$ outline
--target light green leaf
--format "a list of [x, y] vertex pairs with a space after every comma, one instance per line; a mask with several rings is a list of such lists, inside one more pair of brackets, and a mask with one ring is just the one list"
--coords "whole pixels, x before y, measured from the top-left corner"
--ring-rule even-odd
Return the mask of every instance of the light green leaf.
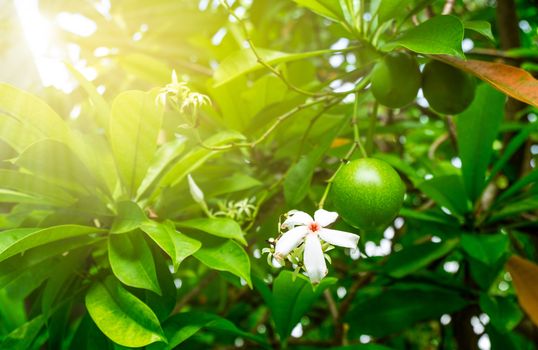
[[128, 194], [133, 198], [152, 161], [157, 144], [157, 138], [162, 122], [162, 107], [156, 103], [154, 94], [137, 91], [126, 91], [115, 98], [112, 105], [108, 135], [111, 147], [120, 175]]
[[10, 257], [23, 252], [29, 249], [43, 245], [52, 242], [72, 237], [83, 236], [91, 234], [95, 234], [105, 232], [104, 230], [94, 227], [74, 225], [63, 225], [40, 229], [17, 229], [5, 231], [0, 235], [0, 262]]
[[193, 254], [195, 257], [210, 268], [221, 271], [227, 271], [245, 280], [252, 289], [252, 284], [250, 274], [250, 261], [248, 256], [244, 249], [234, 241], [230, 240], [218, 246], [208, 247], [203, 247]]
[[410, 0], [381, 0], [379, 6], [377, 10], [378, 19], [380, 24], [390, 20], [398, 20], [400, 16], [397, 15], [412, 1]]
[[154, 242], [169, 255], [172, 260], [176, 272], [180, 264], [184, 259], [193, 254], [200, 249], [201, 245], [200, 241], [193, 239], [177, 231], [176, 230], [173, 223], [168, 221], [163, 223], [153, 221], [149, 221], [140, 227]]
[[129, 286], [139, 288], [150, 290], [160, 295], [161, 291], [157, 277], [152, 253], [143, 236], [139, 231], [135, 231], [129, 233], [118, 235], [109, 235], [108, 253], [110, 265], [116, 277], [123, 283]]
[[504, 115], [504, 110], [505, 96], [488, 85], [482, 84], [477, 88], [476, 97], [468, 109], [458, 116], [457, 123], [458, 146], [462, 165], [462, 173], [466, 191], [469, 198], [474, 202], [481, 194], [485, 184], [485, 176], [493, 151], [493, 141], [496, 139], [500, 125]]
[[508, 251], [509, 247], [509, 237], [503, 234], [463, 234], [461, 237], [461, 244], [463, 249], [468, 255], [485, 264], [493, 267]]
[[331, 0], [294, 0], [298, 5], [303, 6], [322, 16], [337, 22], [345, 21], [345, 17], [341, 7], [339, 1]]
[[458, 244], [460, 240], [455, 239], [451, 240], [446, 240], [440, 243], [428, 242], [421, 244], [410, 246], [403, 249], [390, 255], [389, 258], [383, 268], [384, 271], [393, 277], [397, 278], [401, 278], [427, 266], [434, 261], [443, 257], [453, 250]]
[[226, 238], [234, 239], [244, 245], [248, 245], [244, 237], [244, 233], [237, 222], [228, 218], [197, 218], [185, 221], [176, 222], [176, 226], [194, 229], [216, 236]]
[[465, 29], [471, 30], [476, 32], [487, 38], [493, 42], [495, 42], [494, 36], [493, 36], [490, 23], [486, 21], [464, 21], [463, 24]]
[[309, 310], [325, 289], [336, 282], [337, 278], [324, 278], [321, 283], [314, 288], [308, 279], [302, 275], [297, 275], [292, 272], [283, 270], [275, 280], [273, 286], [272, 300], [271, 309], [277, 332], [281, 339], [287, 339], [293, 329], [307, 311]]
[[123, 288], [117, 281], [110, 277], [103, 282], [95, 282], [86, 295], [85, 301], [86, 307], [93, 320], [101, 331], [109, 338], [113, 341], [121, 345], [131, 347], [141, 347], [159, 341], [166, 341], [158, 320], [152, 310], [145, 304], [136, 297]]
[[[214, 87], [217, 87], [226, 83], [240, 76], [255, 71], [264, 67], [260, 64], [251, 49], [243, 49], [233, 53], [222, 61], [216, 70], [214, 76], [215, 83]], [[276, 65], [282, 63], [305, 59], [335, 52], [339, 50], [329, 50], [331, 49], [299, 53], [287, 53], [265, 49], [257, 48], [258, 54], [263, 58], [265, 62], [271, 65]]]
[[462, 22], [456, 17], [448, 15], [434, 17], [419, 25], [410, 29], [402, 34], [399, 38], [388, 43], [382, 48], [385, 51], [390, 51], [396, 47], [401, 46], [418, 53], [425, 54], [446, 54], [460, 57], [464, 57], [461, 45], [464, 34], [464, 30]]
[[128, 232], [132, 231], [138, 228], [148, 220], [144, 212], [136, 203], [129, 201], [122, 201], [117, 204], [117, 214], [111, 227], [110, 232], [116, 234]]

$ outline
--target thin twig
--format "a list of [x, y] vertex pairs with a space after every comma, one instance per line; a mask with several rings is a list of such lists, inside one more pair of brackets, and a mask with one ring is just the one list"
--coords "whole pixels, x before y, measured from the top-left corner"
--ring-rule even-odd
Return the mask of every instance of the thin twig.
[[442, 15], [448, 15], [452, 13], [455, 4], [455, 0], [446, 0], [442, 11]]

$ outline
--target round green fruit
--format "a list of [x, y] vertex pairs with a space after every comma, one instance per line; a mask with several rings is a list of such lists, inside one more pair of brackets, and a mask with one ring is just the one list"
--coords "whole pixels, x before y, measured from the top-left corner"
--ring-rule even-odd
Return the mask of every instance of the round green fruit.
[[365, 158], [352, 161], [342, 167], [335, 177], [331, 187], [331, 198], [338, 213], [348, 224], [363, 230], [372, 230], [388, 224], [393, 220], [398, 213], [402, 205], [405, 192], [405, 187], [398, 173], [387, 163], [378, 159]]
[[431, 108], [440, 113], [453, 115], [461, 113], [470, 105], [474, 98], [476, 85], [474, 78], [468, 74], [454, 67], [439, 61], [432, 61], [424, 66], [422, 86], [423, 93]]
[[391, 52], [383, 57], [383, 59], [376, 64], [372, 72], [371, 81], [371, 86], [372, 92], [377, 101], [381, 104], [391, 108], [400, 108], [405, 106], [412, 102], [416, 97], [421, 84], [421, 75], [418, 64], [415, 58], [409, 54], [404, 52]]

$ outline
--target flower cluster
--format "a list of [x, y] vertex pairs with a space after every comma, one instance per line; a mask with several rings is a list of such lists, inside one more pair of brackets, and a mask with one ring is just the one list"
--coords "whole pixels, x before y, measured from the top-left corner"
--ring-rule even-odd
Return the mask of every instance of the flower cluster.
[[196, 115], [198, 109], [204, 105], [210, 105], [211, 101], [208, 96], [200, 93], [191, 91], [185, 82], [179, 82], [175, 70], [172, 73], [172, 82], [168, 84], [163, 88], [160, 91], [157, 97], [157, 101], [163, 105], [171, 102], [171, 106], [182, 113], [189, 112], [193, 115]]
[[287, 230], [276, 241], [272, 256], [278, 260], [282, 261], [292, 253], [298, 247], [303, 249], [303, 268], [310, 279], [312, 283], [319, 283], [323, 277], [327, 274], [327, 267], [325, 259], [325, 252], [329, 248], [323, 249], [322, 241], [331, 245], [349, 248], [356, 248], [360, 237], [358, 235], [343, 231], [335, 230], [326, 227], [337, 221], [338, 213], [329, 211], [322, 209], [315, 211], [314, 218], [305, 212], [294, 210], [289, 212], [287, 218], [281, 225], [281, 230]]

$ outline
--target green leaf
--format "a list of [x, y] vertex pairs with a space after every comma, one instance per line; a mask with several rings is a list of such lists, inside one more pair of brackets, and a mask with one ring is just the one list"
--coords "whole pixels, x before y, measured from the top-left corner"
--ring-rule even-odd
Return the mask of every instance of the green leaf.
[[74, 225], [62, 225], [43, 229], [17, 229], [5, 231], [0, 235], [0, 262], [15, 255], [26, 251], [29, 249], [43, 245], [52, 242], [68, 238], [105, 232], [104, 230], [93, 227]]
[[463, 249], [468, 255], [481, 262], [487, 265], [492, 266], [498, 263], [499, 260], [508, 252], [509, 246], [509, 239], [507, 235], [501, 234], [488, 235], [486, 234], [463, 234], [461, 237], [461, 244]]
[[166, 336], [169, 341], [168, 344], [154, 344], [147, 348], [150, 350], [169, 350], [174, 349], [186, 340], [198, 332], [203, 329], [221, 331], [254, 341], [262, 345], [267, 349], [267, 344], [259, 337], [240, 329], [230, 321], [216, 315], [204, 312], [195, 311], [191, 312], [180, 313], [172, 316], [164, 322], [163, 327]]
[[14, 296], [8, 295], [5, 289], [0, 288], [0, 305], [2, 305], [2, 308], [0, 308], [0, 337], [4, 336], [17, 328], [17, 327], [26, 322], [26, 312], [24, 303], [24, 299], [19, 296], [20, 295]]
[[134, 231], [126, 234], [109, 236], [109, 246], [108, 253], [110, 265], [115, 275], [120, 281], [128, 286], [150, 290], [160, 295], [161, 290], [158, 282], [152, 253], [143, 236], [139, 231]]
[[194, 256], [204, 264], [213, 269], [221, 271], [227, 271], [245, 280], [252, 289], [252, 284], [250, 276], [250, 261], [248, 256], [244, 249], [234, 241], [230, 240], [220, 245], [211, 247], [203, 247], [193, 254]]
[[69, 350], [107, 350], [111, 349], [111, 344], [107, 337], [103, 334], [95, 324], [90, 316], [87, 312], [82, 318], [74, 334], [72, 341], [69, 346]]
[[382, 48], [385, 51], [390, 51], [396, 47], [401, 46], [418, 53], [425, 54], [445, 54], [460, 57], [464, 57], [461, 45], [464, 34], [464, 30], [462, 22], [456, 17], [449, 15], [443, 15], [434, 17], [419, 25], [410, 29], [402, 34], [399, 38], [388, 43]]
[[244, 245], [248, 245], [244, 237], [244, 233], [237, 222], [228, 218], [197, 218], [185, 221], [176, 222], [176, 226], [184, 228], [188, 228], [198, 230], [215, 236], [233, 239]]
[[467, 200], [464, 185], [463, 185], [461, 176], [457, 175], [446, 175], [444, 176], [437, 176], [416, 185], [421, 191], [436, 202], [440, 206], [446, 207], [450, 211], [455, 214], [462, 215], [470, 210], [470, 206]]
[[477, 88], [476, 97], [468, 109], [458, 116], [457, 123], [458, 146], [462, 165], [462, 172], [466, 191], [469, 198], [474, 202], [481, 194], [485, 184], [485, 174], [489, 164], [493, 150], [492, 145], [497, 136], [500, 124], [504, 115], [504, 108], [505, 96], [488, 85], [483, 84]]
[[493, 36], [490, 23], [486, 21], [464, 21], [463, 24], [465, 29], [466, 29], [474, 31], [487, 38], [493, 42], [495, 42], [494, 36]]
[[338, 1], [332, 0], [293, 0], [299, 5], [305, 7], [322, 16], [329, 19], [333, 20], [337, 22], [345, 21], [345, 17], [341, 7]]
[[162, 122], [163, 109], [156, 102], [154, 94], [137, 91], [127, 91], [116, 97], [112, 104], [108, 136], [113, 154], [122, 180], [129, 195], [133, 198], [152, 161], [157, 145], [157, 138]]
[[173, 223], [169, 221], [162, 223], [153, 221], [149, 221], [140, 227], [157, 245], [169, 255], [172, 260], [174, 267], [176, 271], [183, 260], [194, 253], [199, 250], [201, 246], [201, 242], [185, 235], [177, 231], [176, 230]]
[[138, 228], [143, 224], [147, 222], [148, 220], [144, 212], [136, 203], [129, 201], [122, 201], [117, 204], [117, 214], [111, 227], [110, 232], [115, 234], [129, 232], [134, 230]]
[[522, 189], [529, 185], [538, 181], [538, 169], [535, 169], [523, 177], [519, 179], [509, 188], [501, 193], [497, 200], [499, 202], [510, 197], [518, 192]]
[[123, 288], [115, 279], [109, 277], [103, 282], [95, 282], [86, 295], [85, 302], [88, 311], [93, 320], [101, 331], [109, 338], [113, 341], [121, 345], [131, 347], [141, 347], [159, 341], [166, 341], [158, 320], [152, 310], [145, 304], [136, 297]]
[[412, 1], [410, 0], [381, 0], [379, 6], [377, 10], [377, 14], [380, 24], [390, 20], [398, 20], [399, 18], [398, 13], [399, 15], [404, 8]]
[[19, 166], [29, 171], [35, 175], [46, 179], [50, 182], [75, 190], [92, 192], [97, 183], [94, 176], [66, 144], [52, 139], [43, 139], [31, 145], [20, 154], [15, 163]]
[[511, 331], [518, 325], [524, 316], [524, 315], [516, 301], [509, 297], [502, 297], [490, 296], [486, 294], [481, 294], [480, 296], [479, 303], [481, 308], [490, 318], [491, 324], [499, 331], [503, 333]]
[[533, 196], [528, 198], [511, 203], [503, 207], [499, 210], [494, 212], [488, 220], [488, 222], [494, 222], [510, 216], [513, 217], [525, 212], [535, 211], [538, 206], [538, 198], [535, 197], [537, 196]]
[[18, 350], [22, 350], [31, 349], [31, 346], [34, 340], [38, 335], [40, 331], [44, 324], [44, 318], [40, 315], [30, 321], [25, 323], [16, 329], [6, 336], [0, 344], [0, 349]]
[[297, 275], [292, 272], [283, 270], [275, 280], [273, 286], [272, 300], [271, 309], [277, 332], [282, 340], [286, 339], [305, 313], [309, 311], [312, 306], [325, 289], [336, 282], [336, 278], [325, 278], [315, 288], [305, 276], [301, 275]]
[[460, 240], [455, 239], [451, 240], [446, 240], [439, 243], [429, 242], [404, 248], [400, 251], [391, 254], [383, 268], [384, 271], [393, 277], [397, 278], [401, 278], [427, 266], [434, 261], [443, 257], [453, 250], [458, 244]]
[[[233, 53], [222, 61], [214, 73], [215, 87], [225, 84], [245, 74], [264, 68], [258, 61], [251, 49], [243, 49]], [[340, 51], [330, 49], [298, 53], [288, 53], [259, 48], [256, 49], [258, 53], [266, 63], [273, 66], [281, 63], [295, 61], [332, 53]]]
[[450, 314], [465, 307], [468, 303], [459, 293], [430, 288], [430, 290], [416, 289], [392, 288], [370, 297], [360, 294], [356, 297], [357, 302], [344, 319], [350, 324], [350, 336], [357, 336], [361, 334], [366, 334], [376, 337], [383, 337], [403, 330], [418, 322], [437, 318], [444, 314]]

